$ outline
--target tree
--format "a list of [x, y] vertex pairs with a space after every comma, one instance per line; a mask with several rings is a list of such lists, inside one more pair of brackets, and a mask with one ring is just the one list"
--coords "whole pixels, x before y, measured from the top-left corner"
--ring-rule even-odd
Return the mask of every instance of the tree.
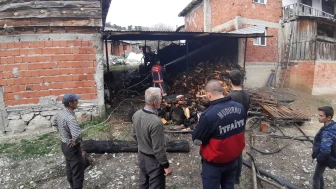
[[[163, 31], [170, 32], [175, 31], [175, 30], [173, 26], [162, 23], [159, 23], [145, 29], [147, 30], [144, 31]], [[157, 51], [158, 43], [157, 41], [147, 41], [147, 46], [150, 46], [152, 50], [156, 49]], [[160, 49], [171, 44], [171, 41], [160, 41]]]

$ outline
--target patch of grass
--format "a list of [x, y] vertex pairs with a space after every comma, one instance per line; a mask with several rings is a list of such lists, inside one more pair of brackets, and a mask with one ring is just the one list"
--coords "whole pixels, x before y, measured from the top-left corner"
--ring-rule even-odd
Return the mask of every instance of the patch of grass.
[[110, 128], [108, 125], [104, 124], [100, 124], [96, 126], [97, 128], [96, 129], [101, 132], [108, 132]]
[[128, 141], [132, 140], [131, 131], [129, 130], [124, 130], [124, 131], [120, 133], [120, 134], [115, 137], [115, 139], [120, 140], [124, 140]]
[[331, 101], [328, 100], [323, 98], [324, 99], [318, 99], [318, 103], [319, 102], [324, 105], [329, 105], [330, 106], [331, 105]]
[[101, 124], [104, 120], [103, 118], [97, 117], [90, 121], [82, 124], [81, 127], [83, 130], [83, 132], [81, 134], [83, 138], [94, 138], [108, 132], [110, 130], [110, 126], [106, 124]]
[[6, 143], [0, 144], [0, 153], [8, 157], [17, 158], [27, 158], [44, 156], [45, 155], [54, 152], [59, 152], [60, 150], [60, 144], [61, 142], [57, 134], [47, 134], [39, 136], [35, 139], [29, 139], [31, 140], [23, 139], [17, 143]]

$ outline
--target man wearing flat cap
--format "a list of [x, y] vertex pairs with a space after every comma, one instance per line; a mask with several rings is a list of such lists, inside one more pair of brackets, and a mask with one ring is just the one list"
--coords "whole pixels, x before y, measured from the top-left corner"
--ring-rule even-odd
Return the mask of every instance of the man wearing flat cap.
[[80, 146], [81, 140], [81, 130], [76, 118], [74, 111], [78, 105], [78, 99], [82, 96], [69, 93], [63, 96], [62, 102], [65, 108], [58, 112], [54, 120], [52, 125], [57, 127], [60, 133], [60, 137], [62, 142], [61, 147], [63, 153], [66, 161], [66, 165], [67, 179], [72, 189], [83, 189], [84, 171], [84, 164], [81, 150]]

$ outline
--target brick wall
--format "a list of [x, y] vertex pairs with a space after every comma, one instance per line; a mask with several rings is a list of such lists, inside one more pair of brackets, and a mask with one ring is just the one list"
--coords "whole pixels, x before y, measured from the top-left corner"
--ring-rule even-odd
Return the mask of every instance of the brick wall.
[[[269, 36], [274, 36], [272, 37], [266, 38], [266, 46], [253, 45], [253, 40], [254, 39], [250, 38], [246, 41], [248, 42], [247, 50], [246, 54], [247, 52], [246, 62], [278, 62], [278, 29], [274, 28], [267, 28], [267, 30], [266, 34]], [[243, 25], [243, 28], [249, 27], [252, 25]]]
[[305, 62], [300, 62], [296, 65], [295, 66], [291, 66], [289, 71], [287, 73], [286, 85], [287, 87], [289, 83], [289, 87], [298, 89], [306, 92], [311, 93], [313, 88], [313, 84], [315, 79], [315, 65], [313, 61], [309, 61]]
[[267, 1], [267, 3], [265, 6], [264, 4], [252, 3], [252, 0], [211, 0], [212, 18], [212, 27], [215, 27], [229, 21], [233, 19], [239, 15], [246, 18], [262, 20], [265, 21], [278, 23], [279, 19], [282, 14], [282, 0]]
[[314, 79], [313, 90], [313, 94], [326, 94], [331, 93], [335, 94], [336, 88], [336, 79], [335, 75], [336, 71], [336, 62], [320, 62], [316, 61], [315, 66]]
[[25, 104], [37, 104], [40, 97], [49, 96], [59, 96], [58, 101], [62, 95], [69, 92], [73, 93], [82, 94], [82, 100], [88, 100], [97, 99], [97, 90], [94, 75], [96, 67], [96, 53], [97, 49], [93, 45], [93, 41], [83, 40], [68, 40], [60, 41], [42, 41], [22, 42], [0, 43], [0, 86], [4, 86], [4, 97], [5, 105], [9, 106]]
[[185, 29], [186, 31], [203, 32], [204, 30], [204, 16], [203, 5], [199, 5], [195, 10], [190, 12], [185, 18]]
[[[116, 56], [123, 56], [126, 50], [126, 53], [130, 53], [131, 51], [131, 45], [127, 43], [122, 43], [119, 45], [113, 45], [113, 50], [112, 54]], [[108, 48], [108, 53], [110, 56], [111, 52], [111, 43], [109, 43], [107, 44]], [[106, 53], [105, 46], [105, 42], [104, 45], [104, 56]]]

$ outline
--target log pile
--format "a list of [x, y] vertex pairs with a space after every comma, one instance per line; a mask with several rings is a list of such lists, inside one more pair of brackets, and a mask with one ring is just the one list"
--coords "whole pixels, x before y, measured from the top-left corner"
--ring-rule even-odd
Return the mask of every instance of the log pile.
[[[215, 58], [214, 60], [205, 62], [200, 62], [196, 64], [192, 64], [189, 68], [188, 72], [181, 73], [174, 77], [167, 77], [166, 81], [167, 83], [167, 89], [170, 94], [182, 94], [187, 93], [196, 97], [201, 97], [206, 93], [203, 89], [206, 82], [211, 79], [218, 79], [221, 83], [225, 92], [225, 93], [229, 93], [231, 90], [228, 80], [228, 72], [233, 69], [241, 69], [239, 65], [236, 65], [227, 59], [221, 58]], [[166, 69], [169, 70], [169, 67]]]
[[[136, 141], [128, 141], [114, 140], [102, 141], [90, 140], [86, 140], [82, 142], [82, 147], [85, 152], [90, 153], [111, 153], [130, 152], [138, 152], [138, 146]], [[189, 152], [190, 150], [189, 144], [188, 141], [182, 140], [176, 140], [172, 141], [169, 141], [166, 143], [167, 147], [167, 152]]]
[[[221, 84], [224, 91], [225, 95], [227, 95], [231, 92], [231, 88], [229, 83], [228, 76], [229, 71], [233, 69], [241, 69], [239, 65], [235, 65], [228, 60], [223, 58], [216, 58], [211, 61], [204, 62], [200, 62], [196, 64], [191, 64], [187, 73], [183, 72], [178, 74], [173, 77], [168, 76], [166, 80], [168, 94], [172, 94], [167, 97], [163, 100], [161, 110], [159, 115], [167, 120], [171, 120], [174, 125], [178, 125], [182, 124], [187, 127], [195, 125], [198, 119], [198, 113], [203, 111], [205, 109], [205, 105], [208, 101], [206, 97], [206, 93], [204, 87], [207, 81], [213, 79], [218, 79]], [[169, 72], [169, 67], [167, 69]]]

